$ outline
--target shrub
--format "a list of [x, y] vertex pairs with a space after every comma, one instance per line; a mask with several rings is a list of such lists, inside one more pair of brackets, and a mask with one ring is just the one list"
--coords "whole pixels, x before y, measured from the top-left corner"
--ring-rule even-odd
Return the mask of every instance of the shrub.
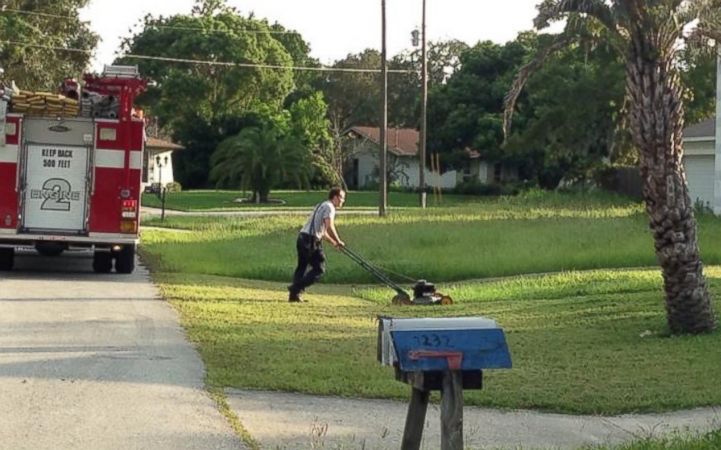
[[713, 210], [709, 202], [704, 202], [700, 198], [696, 198], [696, 199], [693, 205], [694, 212], [696, 216], [713, 215]]
[[170, 193], [181, 192], [182, 190], [182, 186], [179, 182], [175, 181], [166, 184], [166, 192]]
[[520, 186], [512, 183], [501, 184], [497, 183], [489, 184], [485, 184], [477, 180], [472, 180], [460, 183], [454, 188], [450, 190], [451, 193], [463, 195], [489, 196], [512, 195], [518, 194]]

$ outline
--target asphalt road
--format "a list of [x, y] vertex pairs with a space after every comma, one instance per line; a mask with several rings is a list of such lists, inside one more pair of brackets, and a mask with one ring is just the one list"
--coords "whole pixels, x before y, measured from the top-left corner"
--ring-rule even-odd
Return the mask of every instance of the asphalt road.
[[0, 449], [238, 449], [244, 447], [203, 388], [204, 368], [199, 356], [186, 339], [174, 310], [160, 298], [143, 267], [139, 267], [133, 275], [93, 274], [89, 252], [70, 254], [48, 259], [28, 252], [16, 257], [16, 269], [11, 272], [0, 272]]

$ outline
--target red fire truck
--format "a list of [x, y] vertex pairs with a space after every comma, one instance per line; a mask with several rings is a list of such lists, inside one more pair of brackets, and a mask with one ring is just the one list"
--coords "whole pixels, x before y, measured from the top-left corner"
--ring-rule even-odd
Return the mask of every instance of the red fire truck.
[[0, 139], [0, 270], [12, 270], [16, 247], [33, 246], [43, 255], [59, 254], [66, 249], [84, 247], [94, 250], [93, 269], [100, 273], [110, 272], [114, 266], [117, 273], [131, 273], [135, 267], [135, 255], [139, 237], [139, 213], [144, 142], [144, 121], [133, 113], [133, 103], [136, 96], [144, 90], [147, 84], [138, 74], [137, 68], [124, 66], [108, 66], [102, 76], [86, 75], [82, 94], [91, 93], [98, 98], [113, 99], [115, 109], [104, 116], [85, 112], [74, 117], [59, 117], [9, 112], [5, 118], [5, 140]]

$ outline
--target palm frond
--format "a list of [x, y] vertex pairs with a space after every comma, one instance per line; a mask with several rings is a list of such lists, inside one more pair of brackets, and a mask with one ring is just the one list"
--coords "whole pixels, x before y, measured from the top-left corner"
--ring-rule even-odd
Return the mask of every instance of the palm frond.
[[592, 17], [598, 21], [611, 31], [615, 31], [617, 27], [616, 19], [612, 10], [603, 0], [544, 0], [538, 7], [538, 15], [534, 20], [534, 25], [538, 30], [548, 27], [551, 22], [560, 20], [569, 14], [576, 13], [585, 14]]
[[509, 137], [512, 124], [512, 120], [516, 102], [529, 78], [541, 67], [548, 58], [558, 51], [568, 46], [574, 39], [566, 34], [560, 34], [553, 43], [546, 48], [538, 52], [532, 60], [521, 68], [515, 78], [510, 89], [504, 99], [504, 118], [503, 122], [504, 142]]

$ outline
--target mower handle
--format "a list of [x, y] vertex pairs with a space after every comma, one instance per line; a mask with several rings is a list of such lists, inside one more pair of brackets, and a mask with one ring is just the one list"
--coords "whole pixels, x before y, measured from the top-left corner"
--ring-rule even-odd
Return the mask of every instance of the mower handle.
[[346, 246], [340, 246], [339, 250], [363, 268], [389, 287], [396, 291], [399, 294], [410, 299], [410, 297], [404, 289], [392, 280], [387, 275], [357, 254], [351, 250]]

